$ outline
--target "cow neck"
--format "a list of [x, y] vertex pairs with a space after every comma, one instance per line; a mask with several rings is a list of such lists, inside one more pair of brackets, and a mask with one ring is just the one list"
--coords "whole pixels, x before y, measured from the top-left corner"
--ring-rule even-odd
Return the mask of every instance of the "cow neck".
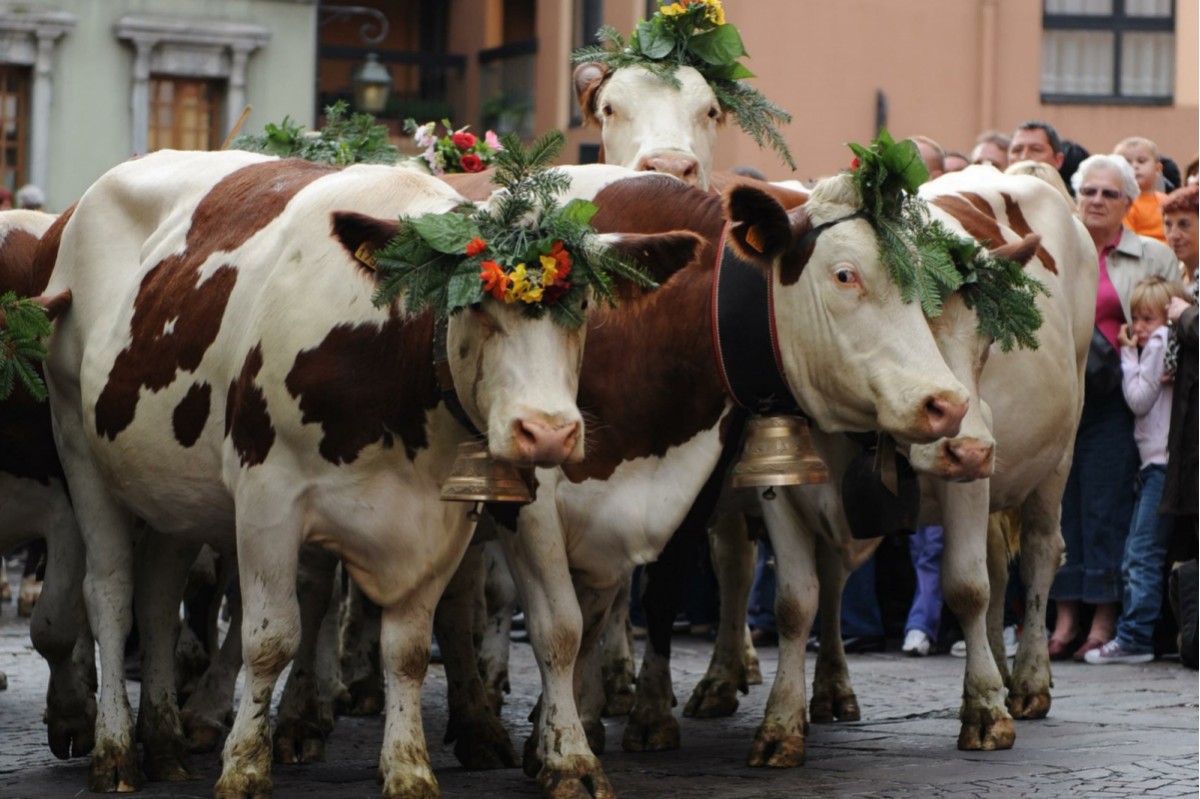
[[473, 423], [463, 407], [456, 390], [451, 369], [449, 364], [447, 348], [448, 318], [440, 316], [435, 322], [432, 344], [434, 373], [440, 398], [454, 418], [474, 437], [482, 438], [483, 434]]

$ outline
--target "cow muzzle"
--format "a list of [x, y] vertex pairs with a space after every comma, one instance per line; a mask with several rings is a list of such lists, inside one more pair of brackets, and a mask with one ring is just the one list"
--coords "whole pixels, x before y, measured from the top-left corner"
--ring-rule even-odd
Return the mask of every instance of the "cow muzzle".
[[553, 467], [568, 461], [577, 461], [582, 459], [581, 423], [576, 420], [557, 421], [540, 417], [530, 417], [514, 420], [511, 430], [511, 450], [519, 461], [543, 467]]
[[637, 171], [657, 172], [671, 175], [691, 185], [699, 185], [701, 178], [698, 158], [682, 153], [660, 153], [646, 156], [639, 161], [636, 167]]

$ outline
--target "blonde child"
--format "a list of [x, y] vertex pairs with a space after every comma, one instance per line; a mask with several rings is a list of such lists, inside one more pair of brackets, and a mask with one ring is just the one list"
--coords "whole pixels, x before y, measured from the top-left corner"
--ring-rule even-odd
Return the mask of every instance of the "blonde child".
[[1113, 153], [1123, 157], [1131, 164], [1141, 193], [1131, 206], [1123, 221], [1125, 225], [1137, 234], [1152, 237], [1166, 244], [1161, 206], [1166, 197], [1164, 193], [1157, 190], [1162, 170], [1158, 149], [1154, 142], [1143, 137], [1129, 137], [1117, 144]]
[[1172, 521], [1158, 513], [1165, 477], [1172, 394], [1171, 386], [1161, 381], [1168, 334], [1166, 310], [1173, 297], [1183, 297], [1183, 290], [1177, 285], [1155, 275], [1142, 281], [1135, 287], [1131, 300], [1131, 323], [1121, 326], [1118, 336], [1121, 352], [1124, 397], [1135, 416], [1134, 429], [1141, 465], [1138, 477], [1134, 512], [1122, 559], [1123, 607], [1116, 626], [1116, 637], [1101, 647], [1085, 653], [1085, 661], [1090, 664], [1143, 663], [1154, 659], [1152, 635], [1161, 607], [1166, 549]]

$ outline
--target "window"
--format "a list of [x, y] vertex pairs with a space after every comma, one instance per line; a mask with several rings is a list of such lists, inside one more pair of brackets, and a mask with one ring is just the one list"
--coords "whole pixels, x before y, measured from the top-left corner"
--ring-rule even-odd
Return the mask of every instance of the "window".
[[26, 133], [28, 125], [29, 68], [11, 64], [0, 64], [0, 170], [0, 184], [13, 190], [27, 182], [25, 176], [26, 154]]
[[220, 82], [207, 80], [152, 76], [150, 80], [150, 111], [148, 147], [149, 151], [164, 149], [195, 150], [216, 150], [221, 146], [220, 131]]
[[1175, 31], [1174, 0], [1044, 0], [1041, 93], [1043, 103], [1074, 103], [1168, 105], [1173, 102]]

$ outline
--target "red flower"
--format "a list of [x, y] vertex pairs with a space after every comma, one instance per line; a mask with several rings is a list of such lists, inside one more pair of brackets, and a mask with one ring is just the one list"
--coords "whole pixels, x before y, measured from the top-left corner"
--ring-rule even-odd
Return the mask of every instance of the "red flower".
[[487, 243], [478, 237], [474, 237], [468, 244], [466, 247], [466, 254], [469, 256], [473, 256], [483, 251], [487, 248]]
[[853, 171], [857, 170], [860, 164], [859, 160], [856, 156], [852, 161], [850, 165], [850, 170]]
[[465, 131], [461, 131], [453, 134], [451, 138], [454, 145], [459, 149], [464, 151], [469, 149], [476, 144], [476, 137], [472, 134]]
[[484, 165], [481, 159], [478, 155], [471, 153], [464, 153], [460, 159], [460, 165], [464, 172], [473, 173], [483, 171]]
[[543, 303], [552, 303], [556, 301], [568, 292], [571, 288], [570, 282], [557, 282], [552, 285], [545, 287], [543, 291], [542, 300]]
[[503, 300], [511, 282], [508, 276], [495, 261], [482, 261], [482, 269], [480, 276], [484, 286], [484, 290], [493, 295], [496, 299]]

